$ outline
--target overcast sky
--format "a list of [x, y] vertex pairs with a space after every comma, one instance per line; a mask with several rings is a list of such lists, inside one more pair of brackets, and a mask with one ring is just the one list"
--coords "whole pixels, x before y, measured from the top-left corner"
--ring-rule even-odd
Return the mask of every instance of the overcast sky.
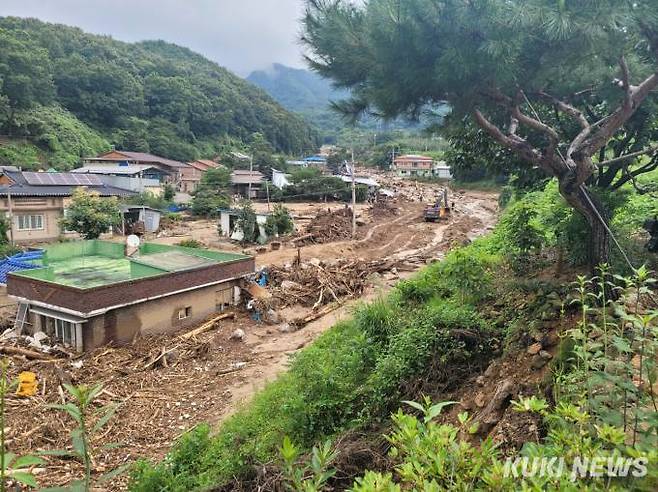
[[299, 20], [303, 11], [303, 0], [0, 0], [0, 16], [35, 17], [45, 21], [61, 23], [79, 27], [88, 32], [106, 34], [123, 41], [137, 41], [151, 39], [161, 39], [187, 47], [202, 54], [241, 75], [246, 77], [252, 70], [265, 68], [275, 62], [296, 67], [304, 67], [298, 40], [300, 29]]

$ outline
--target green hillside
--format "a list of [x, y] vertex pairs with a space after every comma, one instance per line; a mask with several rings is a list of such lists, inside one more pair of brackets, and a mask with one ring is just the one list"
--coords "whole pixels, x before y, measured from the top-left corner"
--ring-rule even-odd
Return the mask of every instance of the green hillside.
[[318, 137], [314, 130], [301, 118], [288, 112], [263, 91], [202, 56], [182, 47], [160, 41], [149, 41], [129, 44], [106, 37], [88, 34], [76, 28], [46, 23], [33, 19], [0, 17], [0, 132], [4, 137], [0, 144], [0, 158], [5, 164], [9, 157], [20, 157], [20, 164], [28, 165], [37, 157], [41, 162], [62, 167], [71, 167], [81, 155], [98, 152], [111, 146], [138, 151], [145, 151], [180, 160], [211, 156], [226, 143], [240, 141], [248, 143], [256, 133], [262, 134], [278, 151], [295, 154], [316, 147]]

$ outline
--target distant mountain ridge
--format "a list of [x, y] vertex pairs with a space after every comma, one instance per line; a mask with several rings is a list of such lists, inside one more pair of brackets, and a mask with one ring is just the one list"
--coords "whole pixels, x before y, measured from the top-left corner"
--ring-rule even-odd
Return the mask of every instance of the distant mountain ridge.
[[[330, 81], [309, 70], [293, 68], [275, 62], [269, 69], [253, 71], [246, 79], [256, 85], [265, 91], [288, 110], [301, 114], [310, 123], [321, 129], [325, 137], [335, 134], [346, 125], [341, 116], [331, 109], [331, 102], [336, 101], [349, 97], [349, 91], [335, 88]], [[407, 121], [400, 119], [386, 123], [372, 117], [367, 117], [359, 123], [359, 127], [372, 130], [393, 129], [418, 130], [433, 122], [422, 118], [420, 123]], [[447, 111], [441, 114], [446, 115]]]
[[263, 89], [287, 109], [298, 112], [322, 110], [329, 110], [329, 102], [346, 97], [348, 92], [334, 88], [329, 80], [323, 78], [315, 73], [308, 70], [289, 67], [275, 62], [270, 69], [253, 71], [247, 78], [248, 81]]

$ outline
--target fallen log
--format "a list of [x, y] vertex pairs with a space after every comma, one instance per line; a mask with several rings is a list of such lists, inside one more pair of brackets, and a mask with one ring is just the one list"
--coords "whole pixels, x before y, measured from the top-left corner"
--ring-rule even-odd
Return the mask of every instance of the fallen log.
[[298, 318], [291, 321], [290, 324], [300, 328], [311, 322], [316, 320], [326, 315], [339, 308], [342, 305], [338, 303], [333, 303], [327, 305], [323, 308], [302, 318]]
[[45, 361], [52, 361], [56, 359], [46, 354], [30, 350], [24, 349], [19, 347], [7, 346], [0, 346], [0, 353], [8, 355], [18, 355], [23, 356], [29, 359], [33, 359]]
[[236, 314], [233, 312], [227, 312], [229, 313], [224, 313], [217, 316], [195, 329], [178, 337], [184, 340], [188, 340], [209, 330], [213, 328], [218, 321], [229, 318], [234, 319]]

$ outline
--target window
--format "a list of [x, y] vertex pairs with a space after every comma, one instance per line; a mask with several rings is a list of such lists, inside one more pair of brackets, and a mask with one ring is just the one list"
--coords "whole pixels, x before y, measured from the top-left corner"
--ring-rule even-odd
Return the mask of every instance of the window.
[[43, 215], [17, 215], [18, 225], [18, 230], [43, 230]]
[[42, 326], [46, 334], [50, 336], [55, 341], [67, 347], [77, 347], [77, 332], [78, 324], [71, 322], [46, 316], [42, 316]]
[[178, 311], [178, 319], [181, 320], [188, 318], [191, 316], [191, 307], [189, 306]]

